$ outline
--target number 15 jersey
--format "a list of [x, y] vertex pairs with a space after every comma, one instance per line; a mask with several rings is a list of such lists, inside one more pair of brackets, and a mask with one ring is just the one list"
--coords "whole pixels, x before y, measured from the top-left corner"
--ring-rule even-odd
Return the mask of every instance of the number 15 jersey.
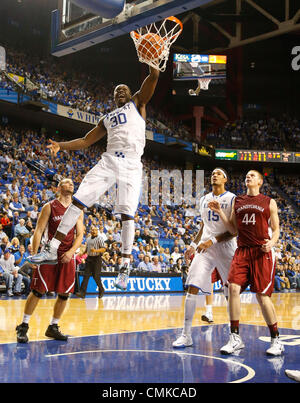
[[200, 213], [204, 226], [203, 233], [201, 238], [201, 242], [204, 242], [216, 236], [224, 233], [228, 231], [226, 227], [218, 214], [210, 209], [209, 210], [208, 203], [215, 200], [219, 202], [221, 208], [227, 217], [230, 218], [232, 207], [233, 201], [236, 195], [226, 190], [223, 194], [216, 196], [211, 192], [201, 198], [200, 203]]
[[236, 197], [235, 202], [235, 213], [238, 232], [238, 247], [253, 246], [259, 246], [265, 243], [265, 239], [270, 239], [272, 232], [270, 225], [270, 202], [271, 198], [262, 194], [259, 194], [255, 196], [245, 195]]

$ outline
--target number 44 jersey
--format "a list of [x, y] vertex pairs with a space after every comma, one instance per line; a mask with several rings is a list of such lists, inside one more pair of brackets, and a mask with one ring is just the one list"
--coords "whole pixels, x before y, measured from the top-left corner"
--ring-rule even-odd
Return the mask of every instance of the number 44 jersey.
[[270, 202], [271, 198], [262, 194], [259, 194], [255, 196], [245, 195], [236, 197], [235, 202], [235, 213], [238, 231], [238, 247], [245, 247], [258, 246], [264, 244], [266, 239], [271, 239], [272, 231], [270, 227]]
[[223, 194], [219, 195], [215, 195], [211, 192], [201, 198], [199, 208], [200, 206], [200, 212], [201, 218], [204, 224], [204, 227], [201, 239], [201, 242], [205, 242], [213, 237], [224, 233], [228, 231], [225, 226], [219, 215], [208, 207], [208, 203], [215, 200], [219, 202], [221, 208], [227, 217], [230, 218], [233, 202], [236, 196], [232, 193], [226, 190]]

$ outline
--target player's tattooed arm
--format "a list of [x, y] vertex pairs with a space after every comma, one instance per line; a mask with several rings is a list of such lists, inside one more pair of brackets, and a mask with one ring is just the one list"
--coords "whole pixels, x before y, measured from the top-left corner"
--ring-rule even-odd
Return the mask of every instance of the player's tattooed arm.
[[229, 232], [233, 235], [236, 236], [237, 232], [237, 227], [235, 215], [235, 200], [233, 201], [231, 214], [229, 219], [228, 217], [227, 217], [221, 208], [220, 203], [215, 200], [208, 203], [208, 207], [213, 211], [217, 213], [220, 217], [224, 223]]
[[237, 233], [233, 234], [231, 232], [227, 231], [226, 232], [219, 235], [215, 237], [218, 243], [219, 242], [225, 242], [230, 240], [237, 236]]

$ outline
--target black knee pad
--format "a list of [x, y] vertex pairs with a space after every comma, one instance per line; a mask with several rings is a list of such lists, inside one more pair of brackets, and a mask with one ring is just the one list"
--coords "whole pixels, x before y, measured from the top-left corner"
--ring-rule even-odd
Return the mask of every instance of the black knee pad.
[[42, 294], [36, 290], [33, 289], [32, 291], [33, 295], [34, 295], [38, 298], [42, 298], [43, 296], [43, 294]]
[[69, 295], [67, 296], [59, 294], [58, 293], [58, 298], [65, 301], [69, 299]]

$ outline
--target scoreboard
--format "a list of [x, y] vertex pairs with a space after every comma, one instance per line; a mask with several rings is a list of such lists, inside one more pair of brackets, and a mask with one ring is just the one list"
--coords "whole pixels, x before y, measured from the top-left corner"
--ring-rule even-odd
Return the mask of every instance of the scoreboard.
[[269, 162], [292, 163], [300, 163], [300, 152], [276, 151], [252, 150], [237, 150], [215, 149], [215, 159], [224, 160], [231, 160], [253, 162]]

